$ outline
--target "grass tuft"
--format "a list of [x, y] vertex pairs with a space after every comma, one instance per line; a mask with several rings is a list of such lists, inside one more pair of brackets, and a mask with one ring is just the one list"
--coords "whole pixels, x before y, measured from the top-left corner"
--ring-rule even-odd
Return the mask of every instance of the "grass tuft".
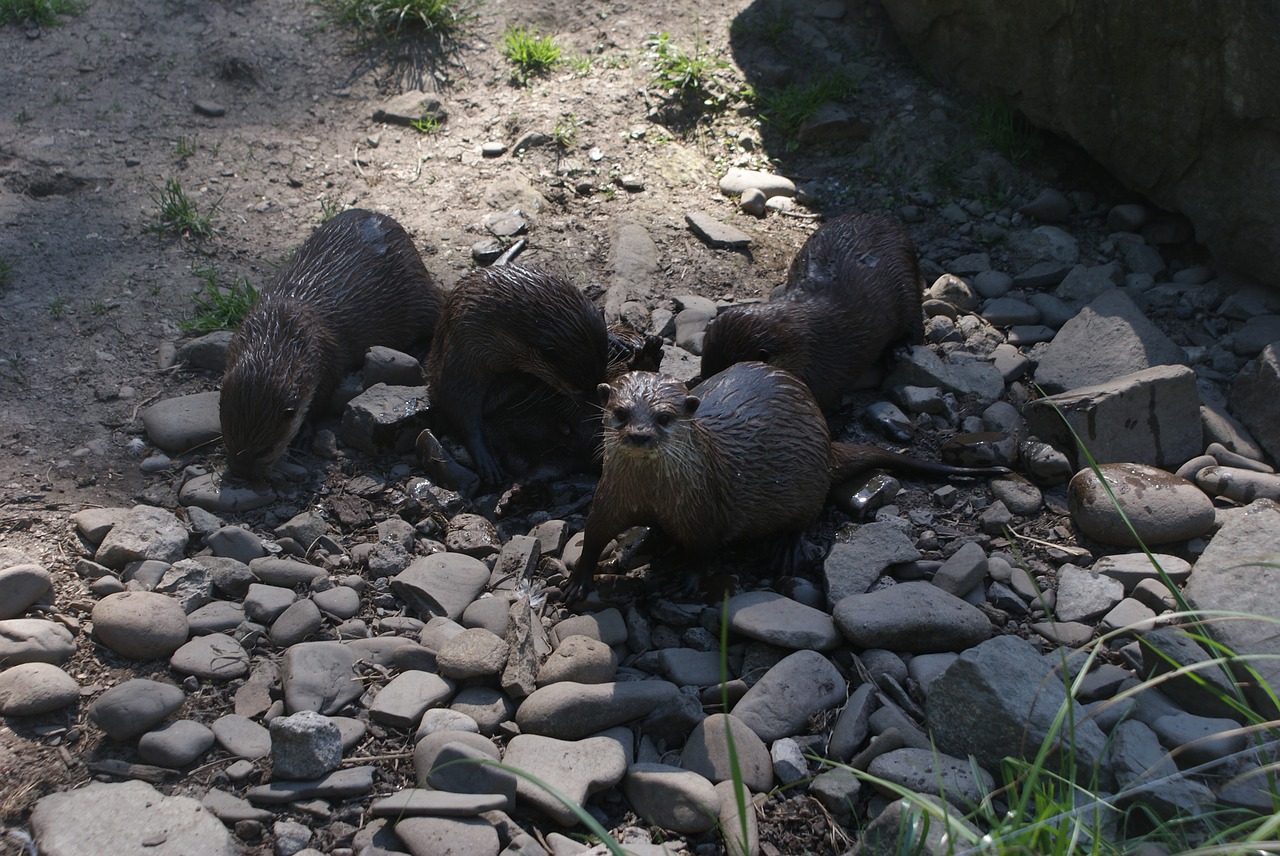
[[414, 33], [444, 36], [459, 32], [476, 17], [457, 0], [317, 0], [317, 4], [335, 21], [341, 24], [354, 26], [380, 39], [390, 39]]
[[994, 148], [1011, 163], [1017, 164], [1038, 151], [1041, 145], [1040, 133], [1024, 115], [1014, 110], [1007, 104], [999, 99], [989, 98], [982, 102], [973, 120], [974, 132], [983, 143]]
[[803, 83], [792, 83], [780, 89], [761, 92], [757, 97], [765, 121], [774, 127], [789, 140], [794, 140], [802, 126], [823, 104], [846, 99], [856, 92], [859, 82], [843, 71], [829, 73]]
[[720, 72], [729, 67], [727, 63], [710, 53], [700, 39], [696, 41], [692, 52], [687, 52], [672, 43], [668, 32], [664, 32], [651, 37], [646, 43], [654, 69], [653, 82], [684, 106], [711, 110], [722, 109], [736, 90], [725, 85], [720, 78]]
[[539, 36], [535, 27], [508, 27], [503, 36], [502, 54], [516, 67], [515, 77], [523, 83], [533, 76], [545, 73], [560, 63], [562, 56], [561, 48], [554, 44], [553, 36]]
[[0, 0], [0, 25], [15, 23], [19, 24], [28, 23], [44, 26], [54, 26], [62, 24], [59, 15], [79, 15], [83, 10], [84, 4], [70, 0]]
[[160, 234], [169, 234], [196, 239], [211, 238], [217, 232], [212, 223], [212, 213], [201, 214], [194, 200], [185, 192], [177, 179], [168, 179], [163, 187], [156, 190], [151, 197], [159, 209], [148, 230]]
[[205, 282], [205, 288], [193, 298], [196, 305], [196, 315], [190, 320], [179, 323], [182, 329], [199, 334], [220, 330], [237, 328], [258, 296], [257, 290], [243, 277], [233, 281], [229, 286], [222, 287], [219, 282], [219, 270], [213, 266], [193, 269], [192, 273]]

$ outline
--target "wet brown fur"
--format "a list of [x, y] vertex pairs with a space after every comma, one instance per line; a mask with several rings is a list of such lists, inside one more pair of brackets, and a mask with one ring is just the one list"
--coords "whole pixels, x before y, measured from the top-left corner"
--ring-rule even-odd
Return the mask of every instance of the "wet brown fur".
[[913, 242], [901, 225], [877, 213], [843, 215], [827, 222], [811, 235], [791, 263], [784, 295], [777, 301], [731, 307], [716, 317], [706, 329], [701, 366], [702, 377], [709, 377], [740, 361], [759, 360], [791, 371], [807, 384], [824, 412], [830, 413], [839, 407], [843, 395], [855, 388], [860, 377], [873, 366], [887, 348], [901, 341], [920, 342], [924, 339], [921, 311], [923, 285]]
[[586, 522], [582, 554], [565, 595], [570, 600], [589, 588], [605, 545], [623, 530], [638, 525], [658, 526], [688, 550], [709, 550], [731, 542], [783, 532], [801, 532], [817, 519], [832, 484], [874, 467], [914, 470], [936, 475], [978, 476], [997, 472], [936, 464], [870, 446], [831, 442], [826, 420], [808, 388], [789, 372], [757, 362], [736, 363], [691, 391], [673, 377], [646, 372], [630, 372], [600, 391], [605, 401], [603, 470]]
[[353, 208], [334, 216], [307, 239], [256, 301], [228, 347], [220, 398], [220, 419], [231, 475], [244, 478], [260, 478], [283, 452], [310, 411], [325, 407], [343, 377], [360, 366], [367, 348], [378, 344], [405, 351], [418, 342], [428, 343], [444, 296], [425, 268], [409, 234], [391, 217]]
[[548, 390], [571, 399], [587, 400], [607, 377], [608, 339], [601, 311], [577, 288], [552, 274], [536, 269], [507, 264], [469, 273], [447, 294], [427, 365], [433, 408], [449, 429], [466, 444], [483, 481], [493, 485], [503, 478], [503, 466], [494, 450], [486, 420], [520, 402], [535, 400], [545, 389], [520, 374], [540, 381]]

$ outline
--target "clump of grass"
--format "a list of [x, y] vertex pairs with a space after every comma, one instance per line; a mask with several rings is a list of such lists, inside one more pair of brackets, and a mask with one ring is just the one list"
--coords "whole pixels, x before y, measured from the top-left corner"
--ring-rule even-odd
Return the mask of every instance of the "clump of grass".
[[1041, 143], [1039, 132], [1024, 116], [999, 99], [989, 98], [981, 103], [973, 120], [974, 132], [983, 143], [991, 146], [1012, 163], [1017, 164], [1039, 150]]
[[467, 10], [459, 0], [317, 0], [319, 6], [336, 22], [357, 27], [381, 39], [395, 38], [403, 34], [422, 33], [439, 36], [445, 36], [459, 31], [477, 16]]
[[58, 16], [63, 15], [79, 15], [83, 10], [83, 4], [72, 0], [0, 0], [0, 25], [15, 23], [31, 23], [43, 26], [54, 26], [62, 23]]
[[432, 134], [439, 130], [441, 126], [441, 122], [437, 117], [426, 112], [424, 112], [420, 118], [410, 122], [410, 127], [422, 134], [427, 135]]
[[343, 204], [340, 200], [325, 196], [322, 196], [319, 201], [321, 207], [320, 224], [326, 223], [344, 210]]
[[170, 234], [197, 239], [205, 239], [213, 236], [216, 231], [212, 223], [212, 213], [201, 214], [195, 202], [183, 189], [179, 181], [175, 179], [168, 179], [163, 186], [151, 195], [159, 210], [147, 230], [160, 234]]
[[502, 54], [516, 67], [515, 76], [520, 81], [527, 81], [530, 77], [547, 72], [561, 62], [562, 54], [561, 48], [555, 44], [552, 36], [539, 36], [536, 27], [508, 27], [503, 34]]
[[24, 105], [15, 115], [14, 120], [19, 125], [24, 125], [30, 122], [34, 118]]
[[572, 148], [577, 138], [577, 130], [579, 122], [573, 114], [567, 114], [558, 120], [552, 131], [552, 136], [557, 145], [566, 150]]
[[846, 72], [836, 71], [803, 83], [792, 83], [780, 89], [760, 93], [757, 97], [765, 121], [777, 128], [787, 139], [794, 139], [802, 126], [824, 103], [843, 100], [855, 93], [859, 82]]
[[178, 137], [175, 146], [176, 155], [180, 158], [186, 158], [195, 154], [195, 143], [193, 139], [187, 136], [183, 135]]
[[654, 83], [684, 105], [712, 109], [723, 107], [733, 93], [732, 89], [721, 82], [719, 73], [729, 66], [726, 62], [710, 54], [699, 38], [691, 54], [671, 43], [669, 32], [664, 32], [650, 38], [646, 43], [654, 69]]
[[67, 307], [66, 301], [60, 296], [55, 296], [50, 302], [48, 309], [50, 316], [55, 319], [60, 318], [66, 313]]
[[205, 281], [205, 288], [193, 297], [196, 307], [196, 315], [190, 320], [179, 323], [182, 329], [200, 334], [212, 331], [237, 328], [258, 296], [257, 290], [243, 277], [232, 281], [229, 286], [222, 286], [219, 281], [220, 271], [214, 266], [193, 269], [193, 274]]

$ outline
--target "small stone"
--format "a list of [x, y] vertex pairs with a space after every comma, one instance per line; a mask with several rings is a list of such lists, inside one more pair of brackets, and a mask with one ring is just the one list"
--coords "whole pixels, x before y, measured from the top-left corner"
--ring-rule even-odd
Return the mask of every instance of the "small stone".
[[176, 600], [166, 595], [143, 591], [127, 591], [109, 596], [95, 604], [92, 614], [95, 635], [111, 650], [127, 658], [137, 660], [152, 660], [170, 656], [188, 640], [188, 618]]
[[76, 702], [79, 697], [80, 687], [73, 678], [57, 666], [49, 663], [34, 662], [12, 666], [0, 672], [0, 716], [35, 716], [58, 710]]
[[338, 727], [327, 717], [312, 711], [302, 711], [293, 715], [276, 717], [270, 721], [272, 772], [273, 779], [309, 780], [318, 778], [337, 769], [342, 759], [341, 737]]
[[[1182, 541], [1205, 534], [1215, 523], [1215, 511], [1209, 498], [1193, 484], [1162, 470], [1138, 464], [1104, 464], [1099, 468], [1119, 506], [1125, 513], [1142, 543], [1152, 546]], [[1085, 534], [1103, 543], [1118, 546], [1139, 546], [1121, 519], [1101, 481], [1091, 469], [1084, 469], [1074, 477], [1069, 486], [1069, 504], [1072, 518]]]

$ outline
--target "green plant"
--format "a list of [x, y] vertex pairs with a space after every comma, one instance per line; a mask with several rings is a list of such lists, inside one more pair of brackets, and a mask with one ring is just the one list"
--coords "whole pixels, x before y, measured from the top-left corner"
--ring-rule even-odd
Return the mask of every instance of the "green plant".
[[15, 23], [31, 23], [43, 26], [61, 25], [58, 15], [79, 15], [84, 8], [83, 4], [72, 0], [0, 0], [0, 25]]
[[515, 77], [522, 82], [535, 75], [545, 73], [557, 65], [561, 60], [562, 52], [560, 47], [555, 44], [552, 36], [539, 36], [536, 27], [519, 27], [509, 26], [503, 34], [502, 54], [516, 67]]
[[422, 134], [427, 135], [434, 133], [440, 129], [441, 123], [439, 119], [434, 115], [424, 112], [419, 119], [410, 122], [410, 126], [415, 130]]
[[186, 158], [195, 154], [195, 144], [192, 138], [183, 135], [178, 137], [175, 145], [176, 155], [180, 158]]
[[326, 196], [321, 196], [319, 200], [321, 208], [321, 213], [320, 220], [321, 224], [326, 223], [344, 209], [343, 203], [339, 200]]
[[973, 120], [974, 132], [983, 143], [991, 146], [1012, 163], [1016, 164], [1038, 151], [1041, 143], [1039, 132], [1022, 114], [1012, 109], [1006, 102], [993, 98], [987, 98], [980, 105]]
[[842, 70], [822, 75], [803, 83], [792, 83], [780, 89], [761, 92], [757, 97], [765, 122], [776, 128], [788, 139], [794, 139], [802, 126], [824, 103], [848, 99], [857, 89], [860, 83]]
[[592, 66], [592, 59], [589, 55], [579, 57], [570, 57], [564, 61], [578, 77], [587, 75], [590, 71]]
[[170, 234], [197, 239], [205, 239], [213, 236], [216, 231], [212, 224], [212, 214], [201, 214], [196, 204], [183, 189], [179, 181], [175, 179], [168, 179], [162, 187], [153, 191], [152, 198], [159, 209], [154, 220], [148, 227], [148, 231], [160, 234]]
[[23, 125], [32, 121], [33, 117], [25, 107], [22, 107], [15, 116], [15, 122], [19, 125]]
[[60, 296], [55, 296], [50, 302], [48, 309], [50, 316], [56, 319], [61, 317], [66, 313], [67, 305], [64, 299]]
[[467, 11], [459, 0], [317, 0], [318, 5], [336, 22], [357, 27], [381, 39], [388, 39], [415, 32], [424, 32], [431, 35], [444, 36], [460, 31], [477, 16]]
[[566, 114], [558, 120], [552, 131], [552, 136], [557, 145], [566, 150], [572, 148], [577, 138], [578, 119], [572, 114]]
[[95, 299], [89, 302], [90, 313], [95, 316], [100, 316], [105, 315], [110, 310], [110, 306], [104, 301], [100, 299]]
[[220, 271], [214, 266], [192, 269], [193, 274], [204, 281], [205, 288], [193, 297], [197, 312], [191, 320], [180, 323], [182, 329], [199, 333], [237, 328], [258, 296], [257, 290], [243, 277], [232, 281], [229, 286], [222, 286], [219, 282]]
[[688, 53], [671, 43], [669, 33], [663, 32], [647, 40], [646, 44], [654, 69], [654, 83], [684, 105], [705, 108], [718, 108], [724, 106], [731, 94], [730, 89], [720, 81], [718, 73], [729, 66], [726, 62], [710, 54], [700, 39], [696, 40], [693, 52]]

